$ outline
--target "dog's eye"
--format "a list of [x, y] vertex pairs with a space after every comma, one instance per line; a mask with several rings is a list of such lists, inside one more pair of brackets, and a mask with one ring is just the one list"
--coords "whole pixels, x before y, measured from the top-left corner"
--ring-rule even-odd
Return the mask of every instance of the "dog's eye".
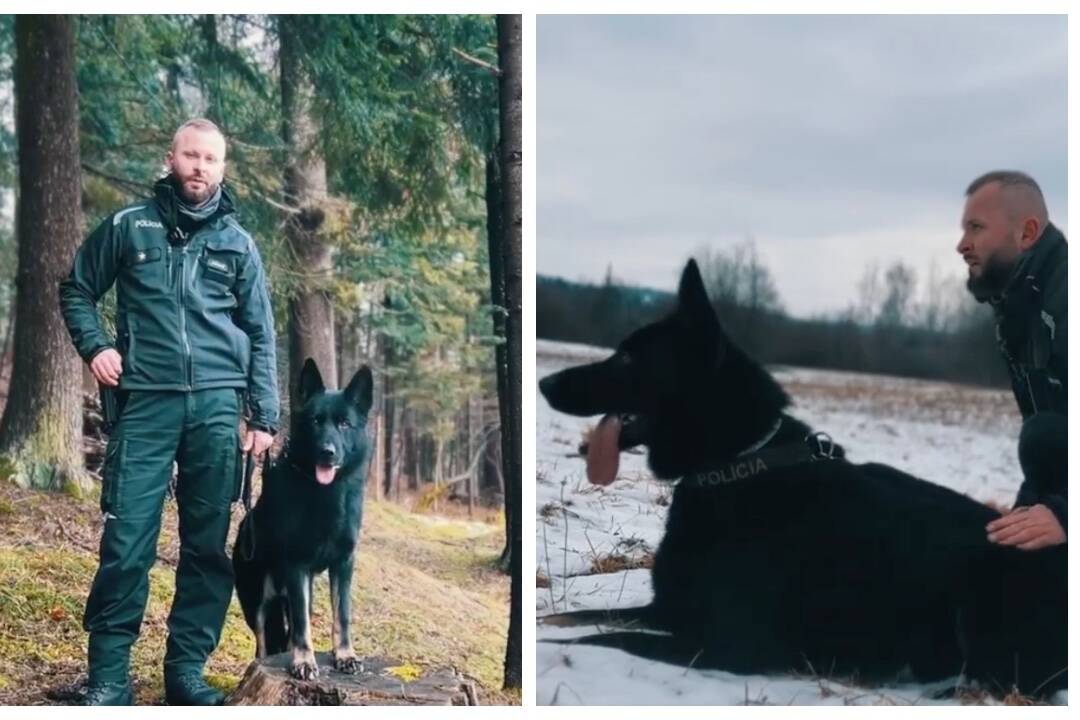
[[337, 422], [338, 428], [344, 430], [344, 429], [353, 427], [352, 423], [347, 420], [341, 420]]

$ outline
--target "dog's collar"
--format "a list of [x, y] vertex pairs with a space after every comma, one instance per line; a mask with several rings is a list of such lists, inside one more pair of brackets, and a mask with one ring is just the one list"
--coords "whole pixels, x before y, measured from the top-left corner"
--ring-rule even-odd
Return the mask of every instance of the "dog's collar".
[[738, 454], [733, 461], [709, 470], [689, 474], [683, 479], [702, 487], [728, 484], [781, 468], [815, 461], [843, 459], [844, 454], [843, 448], [835, 444], [827, 433], [819, 432], [809, 432], [801, 440], [773, 447], [766, 447], [777, 435], [784, 421], [781, 417], [766, 436]]
[[738, 456], [744, 456], [758, 451], [772, 440], [779, 431], [783, 423], [783, 416], [780, 415], [768, 433], [762, 438], [754, 443], [750, 446], [739, 453]]

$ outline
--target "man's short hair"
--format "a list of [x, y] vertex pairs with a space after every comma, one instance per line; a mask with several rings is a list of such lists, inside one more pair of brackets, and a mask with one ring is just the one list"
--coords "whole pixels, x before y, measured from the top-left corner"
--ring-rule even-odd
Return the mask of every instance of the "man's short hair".
[[996, 170], [984, 174], [972, 181], [966, 191], [966, 195], [970, 196], [986, 185], [995, 182], [1000, 183], [1002, 187], [1019, 186], [1025, 186], [1031, 189], [1041, 198], [1043, 193], [1036, 181], [1029, 175], [1021, 171], [1011, 170]]
[[[1046, 225], [1048, 221], [1048, 211], [1042, 191], [1037, 182], [1029, 175], [1021, 171], [1011, 170], [995, 170], [984, 174], [972, 181], [967, 188], [965, 195], [969, 197], [986, 185], [997, 182], [1003, 190], [1019, 191], [1019, 197], [1026, 197], [1026, 206], [1036, 213], [1042, 226]], [[1016, 210], [1010, 209], [1010, 215]], [[1011, 208], [1016, 206], [1010, 204]]]
[[215, 123], [208, 119], [202, 118], [194, 118], [183, 123], [175, 132], [173, 136], [171, 147], [175, 148], [177, 139], [182, 132], [187, 129], [192, 128], [205, 132], [213, 132], [219, 134], [224, 140], [224, 135], [220, 129]]

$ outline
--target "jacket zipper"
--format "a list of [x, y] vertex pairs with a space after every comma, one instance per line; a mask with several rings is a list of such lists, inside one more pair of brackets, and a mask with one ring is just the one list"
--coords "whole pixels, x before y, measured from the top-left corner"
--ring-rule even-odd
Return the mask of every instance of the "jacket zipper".
[[186, 263], [188, 244], [192, 240], [189, 238], [187, 243], [181, 247], [181, 252], [179, 276], [180, 329], [184, 352], [184, 366], [185, 388], [189, 392], [193, 387], [191, 354], [191, 350], [186, 329], [186, 282]]

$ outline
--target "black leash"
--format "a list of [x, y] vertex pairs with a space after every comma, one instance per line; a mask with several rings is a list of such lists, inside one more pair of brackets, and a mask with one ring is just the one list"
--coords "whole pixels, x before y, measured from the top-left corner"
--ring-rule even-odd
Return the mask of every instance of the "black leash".
[[[254, 454], [250, 451], [244, 453], [244, 472], [241, 497], [245, 512], [244, 519], [248, 521], [247, 530], [247, 545], [241, 544], [241, 556], [246, 561], [250, 561], [254, 558], [255, 548], [255, 517], [252, 513], [252, 502], [253, 478], [256, 462]], [[270, 451], [266, 450], [263, 456], [263, 464], [262, 477], [264, 483], [270, 466]]]

